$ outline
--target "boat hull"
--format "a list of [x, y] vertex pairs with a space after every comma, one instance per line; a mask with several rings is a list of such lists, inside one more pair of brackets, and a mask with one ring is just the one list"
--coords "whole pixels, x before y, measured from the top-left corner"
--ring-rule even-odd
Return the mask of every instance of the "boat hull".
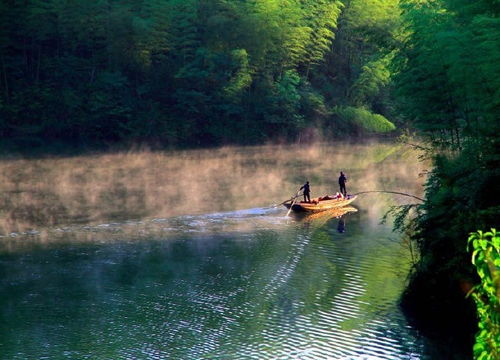
[[294, 203], [290, 202], [284, 203], [284, 206], [290, 210], [290, 206], [293, 212], [320, 212], [332, 209], [339, 208], [346, 206], [353, 202], [356, 198], [356, 195], [348, 199], [333, 199], [325, 200], [313, 199], [310, 203], [301, 201], [302, 202]]

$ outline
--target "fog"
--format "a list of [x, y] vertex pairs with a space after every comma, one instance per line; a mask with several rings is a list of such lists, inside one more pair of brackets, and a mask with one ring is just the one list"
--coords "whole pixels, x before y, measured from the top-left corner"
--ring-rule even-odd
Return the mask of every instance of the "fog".
[[[371, 190], [384, 190], [399, 191], [421, 196], [424, 178], [418, 176], [426, 169], [427, 164], [418, 161], [416, 150], [392, 143], [372, 143], [360, 144], [340, 143], [332, 144], [263, 146], [249, 147], [225, 147], [217, 149], [164, 152], [140, 151], [61, 158], [0, 160], [0, 236], [7, 237], [26, 232], [71, 225], [96, 225], [115, 221], [150, 220], [185, 215], [196, 215], [272, 206], [290, 198], [306, 180], [311, 182], [312, 197], [335, 193], [338, 189], [337, 179], [341, 170], [348, 176], [347, 189], [350, 194]], [[413, 202], [411, 198], [383, 195], [363, 195], [354, 205], [376, 212], [380, 202], [404, 203]]]

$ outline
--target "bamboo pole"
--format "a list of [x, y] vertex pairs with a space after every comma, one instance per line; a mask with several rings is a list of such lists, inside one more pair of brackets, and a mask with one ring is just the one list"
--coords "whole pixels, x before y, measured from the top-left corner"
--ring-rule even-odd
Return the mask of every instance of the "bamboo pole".
[[354, 196], [362, 194], [371, 193], [388, 193], [411, 197], [416, 199], [422, 202], [425, 202], [425, 200], [421, 198], [410, 194], [399, 192], [390, 191], [380, 190], [377, 190], [373, 191], [366, 191], [360, 192], [353, 194]]
[[295, 201], [300, 195], [300, 190], [299, 190], [296, 195], [291, 199], [293, 199], [289, 209], [286, 215], [286, 216], [290, 216], [289, 215], [292, 210], [293, 204], [294, 206]]

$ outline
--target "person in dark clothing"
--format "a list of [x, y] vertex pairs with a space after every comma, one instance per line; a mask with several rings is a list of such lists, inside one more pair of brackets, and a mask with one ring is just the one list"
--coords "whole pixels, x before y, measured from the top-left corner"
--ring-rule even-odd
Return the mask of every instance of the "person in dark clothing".
[[347, 182], [347, 179], [343, 172], [340, 172], [339, 183], [340, 187], [340, 191], [343, 195], [345, 198], [347, 195], [346, 187], [345, 183]]
[[303, 190], [304, 202], [311, 202], [310, 195], [310, 188], [309, 181], [305, 181], [307, 182], [298, 190]]

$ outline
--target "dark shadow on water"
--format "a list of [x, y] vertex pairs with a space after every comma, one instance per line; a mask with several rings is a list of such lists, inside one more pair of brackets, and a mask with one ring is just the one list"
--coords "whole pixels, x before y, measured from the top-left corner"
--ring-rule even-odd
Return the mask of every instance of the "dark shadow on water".
[[346, 231], [345, 220], [344, 218], [340, 218], [338, 222], [337, 231], [340, 233], [344, 233]]
[[[459, 286], [448, 288], [442, 286], [438, 295], [428, 289], [434, 281], [438, 282], [441, 275], [437, 274], [431, 279], [418, 274], [413, 274], [414, 280], [404, 291], [400, 301], [400, 306], [409, 323], [424, 335], [429, 349], [433, 351], [432, 359], [449, 360], [466, 360], [472, 358], [472, 351], [477, 324], [477, 317], [474, 303], [471, 298], [466, 299], [464, 292], [458, 290]], [[454, 283], [448, 279], [441, 279], [441, 283]], [[447, 302], [438, 301], [436, 297], [447, 300]]]

